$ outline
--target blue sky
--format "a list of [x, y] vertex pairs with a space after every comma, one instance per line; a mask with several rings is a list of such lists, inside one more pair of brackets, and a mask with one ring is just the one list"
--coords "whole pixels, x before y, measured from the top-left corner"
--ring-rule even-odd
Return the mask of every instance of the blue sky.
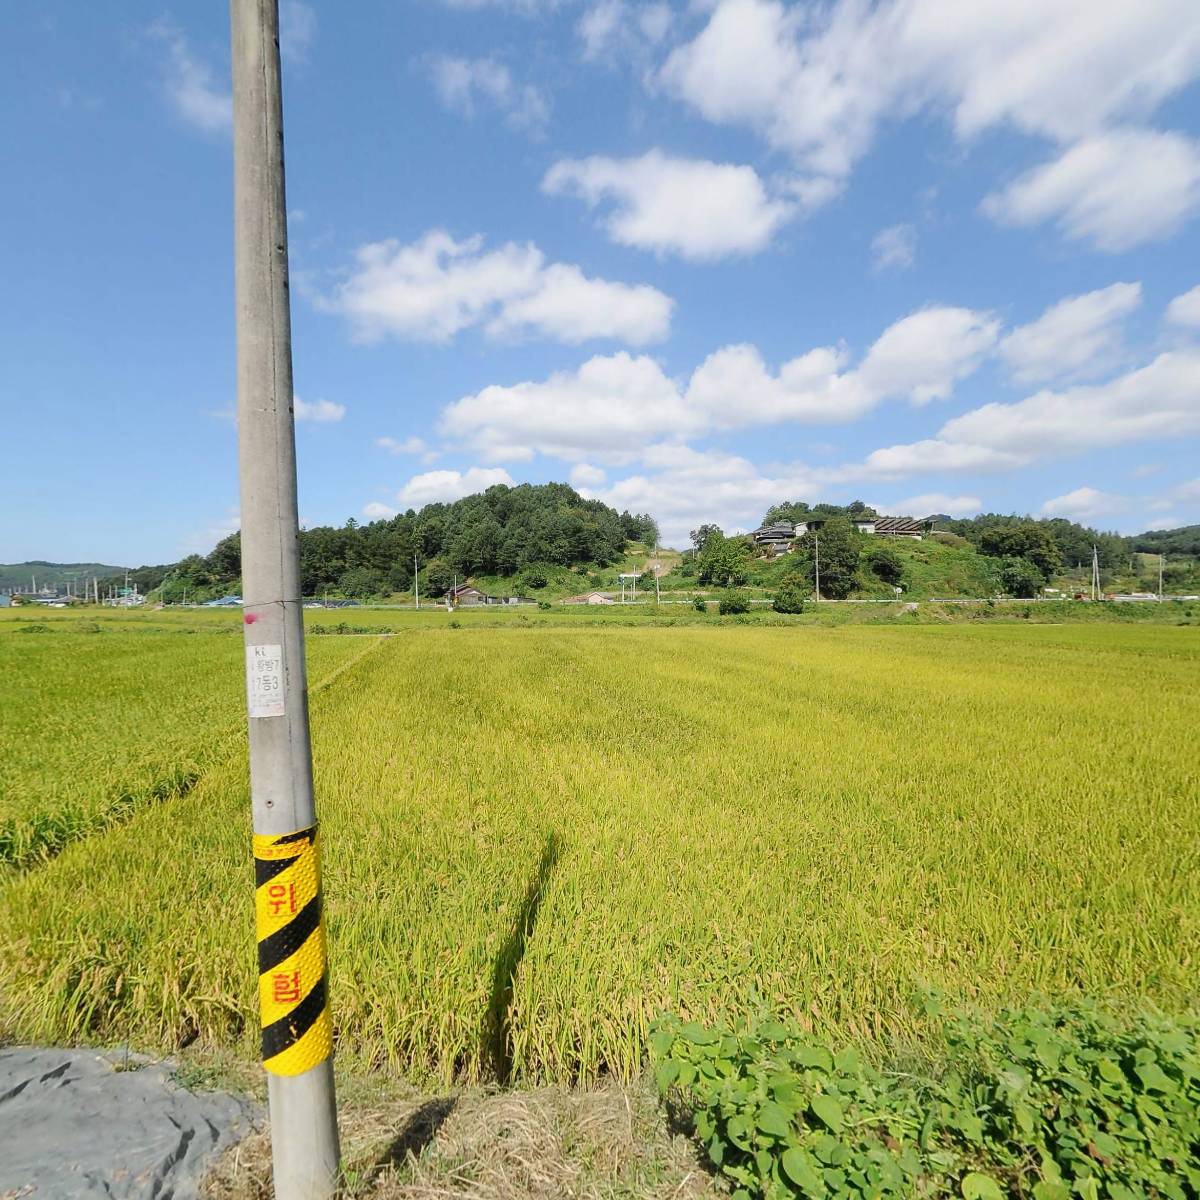
[[[893, 513], [1009, 511], [1058, 514], [1125, 531], [1200, 521], [1200, 7], [1192, 0], [892, 0], [788, 5], [756, 0], [676, 5], [610, 0], [284, 2], [284, 75], [301, 517], [309, 524], [362, 520], [507, 481], [570, 479], [585, 493], [656, 517], [676, 545], [702, 520], [750, 529], [775, 500], [861, 498]], [[225, 5], [45, 2], [3, 7], [5, 147], [4, 427], [0, 559], [164, 561], [207, 548], [237, 524], [228, 35]]]

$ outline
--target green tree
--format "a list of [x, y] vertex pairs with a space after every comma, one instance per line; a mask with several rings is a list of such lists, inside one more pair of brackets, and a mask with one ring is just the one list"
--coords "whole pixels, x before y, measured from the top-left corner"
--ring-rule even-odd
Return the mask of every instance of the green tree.
[[208, 556], [208, 565], [214, 579], [223, 583], [234, 583], [240, 580], [241, 569], [240, 554], [240, 531], [220, 540]]
[[775, 612], [786, 614], [798, 614], [804, 611], [808, 596], [802, 577], [794, 574], [789, 574], [783, 580], [772, 601], [772, 607]]
[[1007, 594], [1019, 598], [1032, 598], [1038, 595], [1045, 581], [1041, 572], [1037, 565], [1025, 558], [1012, 556], [1002, 559], [1000, 566], [1000, 579], [1002, 588]]
[[718, 610], [721, 615], [728, 615], [743, 614], [749, 612], [749, 603], [743, 596], [735, 591], [728, 590], [719, 598]]
[[708, 541], [714, 537], [724, 537], [723, 530], [715, 524], [707, 523], [690, 532], [689, 537], [693, 547], [697, 553], [703, 550]]
[[980, 539], [980, 551], [986, 555], [999, 558], [1019, 557], [1028, 560], [1039, 570], [1043, 582], [1062, 569], [1062, 555], [1057, 543], [1046, 525], [1029, 520], [1005, 526], [998, 526], [985, 530]]
[[718, 533], [707, 536], [697, 560], [699, 582], [727, 587], [744, 584], [748, 577], [751, 552], [749, 544], [744, 537], [726, 537]]
[[844, 516], [829, 517], [818, 531], [809, 530], [799, 542], [800, 561], [798, 567], [808, 584], [815, 590], [818, 560], [820, 577], [819, 593], [822, 598], [843, 599], [849, 596], [855, 585], [863, 537]]
[[452, 587], [454, 575], [451, 566], [441, 559], [432, 559], [423, 570], [426, 594], [432, 599], [442, 596]]
[[383, 593], [387, 586], [387, 580], [383, 572], [367, 567], [354, 567], [346, 571], [339, 580], [338, 587], [346, 597], [365, 598]]
[[386, 579], [388, 588], [394, 592], [404, 592], [411, 589], [413, 577], [411, 563], [405, 559], [401, 559], [394, 563], [387, 573]]
[[868, 549], [865, 556], [866, 565], [869, 571], [882, 581], [893, 586], [899, 584], [903, 574], [903, 562], [894, 547], [884, 542], [879, 542]]
[[707, 613], [707, 604], [704, 598], [699, 596], [694, 597], [692, 602], [694, 610], [701, 613]]

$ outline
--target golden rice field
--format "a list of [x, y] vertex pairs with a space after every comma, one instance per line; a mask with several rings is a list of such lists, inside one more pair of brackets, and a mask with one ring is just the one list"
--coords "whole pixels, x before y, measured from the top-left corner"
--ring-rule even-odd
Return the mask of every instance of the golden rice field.
[[[148, 804], [181, 795], [191, 788], [214, 756], [231, 753], [244, 721], [242, 669], [237, 640], [224, 633], [111, 635], [95, 622], [80, 619], [51, 622], [53, 633], [28, 636], [14, 619], [0, 626], [0, 679], [5, 680], [0, 714], [0, 868], [25, 865], [58, 852], [67, 843], [90, 834]], [[315, 683], [359, 647], [343, 639], [314, 639], [309, 655]]]
[[[919, 992], [930, 986], [986, 1006], [1064, 991], [1183, 1009], [1195, 1005], [1200, 974], [1200, 638], [1194, 628], [1090, 626], [759, 626], [471, 628], [413, 627], [391, 638], [310, 638], [311, 678], [343, 668], [311, 701], [318, 796], [325, 838], [333, 1002], [343, 1063], [389, 1066], [417, 1078], [553, 1080], [640, 1069], [649, 1022], [665, 1008], [706, 1019], [735, 1016], [762, 1001], [818, 1030], [865, 1040], [921, 1036]], [[256, 1016], [248, 793], [239, 731], [183, 794], [149, 805], [0, 883], [0, 1037], [169, 1048], [193, 1039], [255, 1055]], [[240, 640], [227, 634], [172, 636], [114, 629], [95, 637], [0, 635], [9, 704], [61, 650], [37, 702], [54, 720], [0, 713], [0, 737], [23, 747], [3, 776], [7, 792], [76, 798], [144, 761], [198, 761], [187, 735], [238, 720]], [[127, 720], [105, 726], [104, 697], [120, 696]], [[143, 672], [118, 670], [122, 649], [143, 664]]]

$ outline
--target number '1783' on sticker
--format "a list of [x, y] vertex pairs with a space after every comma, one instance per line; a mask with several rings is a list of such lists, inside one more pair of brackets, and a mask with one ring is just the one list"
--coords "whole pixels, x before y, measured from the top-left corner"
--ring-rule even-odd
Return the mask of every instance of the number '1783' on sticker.
[[281, 645], [266, 644], [246, 647], [246, 666], [248, 710], [250, 718], [275, 717], [285, 715], [283, 655]]

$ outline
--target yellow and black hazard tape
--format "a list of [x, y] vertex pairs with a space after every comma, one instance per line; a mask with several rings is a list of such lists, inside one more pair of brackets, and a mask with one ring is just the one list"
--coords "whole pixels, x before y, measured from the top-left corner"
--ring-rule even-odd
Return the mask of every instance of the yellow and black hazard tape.
[[328, 1058], [332, 1050], [332, 1029], [327, 1000], [326, 951], [321, 903], [319, 850], [315, 826], [285, 835], [253, 835], [256, 885], [256, 915], [263, 1066], [277, 1075], [298, 1075]]

